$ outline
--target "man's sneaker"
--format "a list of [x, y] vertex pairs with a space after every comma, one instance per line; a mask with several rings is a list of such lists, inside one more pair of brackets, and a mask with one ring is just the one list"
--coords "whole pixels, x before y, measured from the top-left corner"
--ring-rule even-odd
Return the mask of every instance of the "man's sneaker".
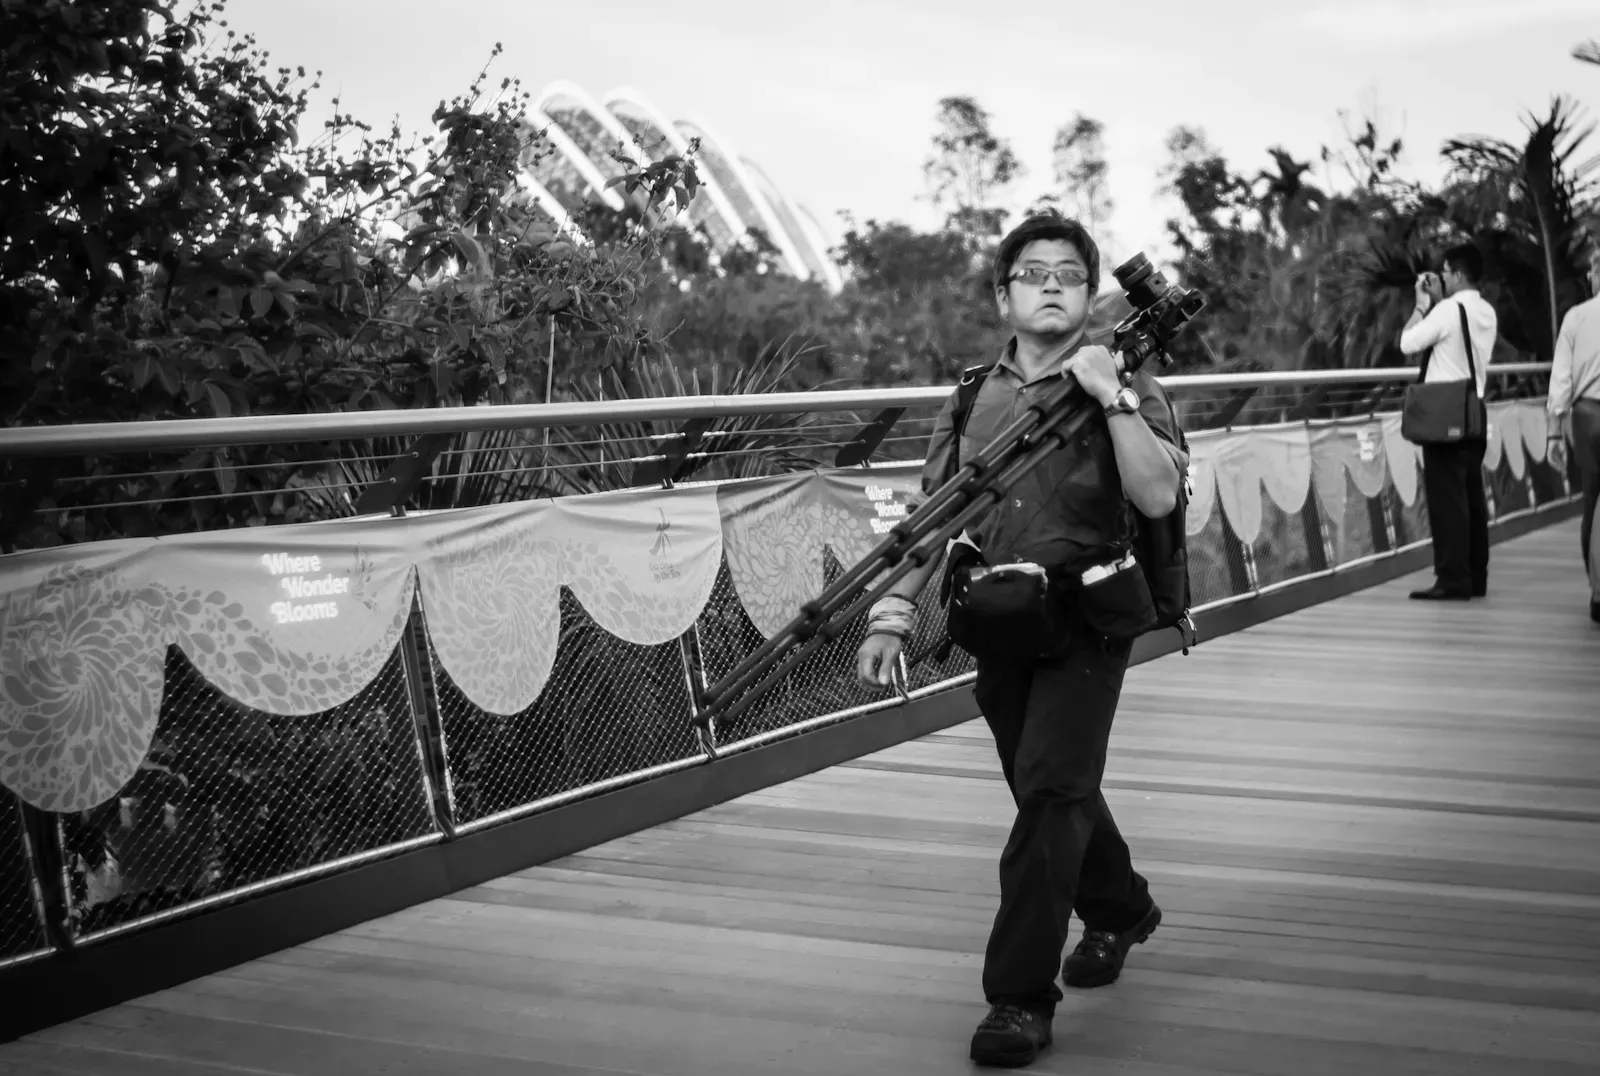
[[1041, 1014], [1010, 1004], [998, 1004], [993, 1006], [972, 1037], [970, 1058], [980, 1065], [1000, 1067], [1023, 1067], [1033, 1062], [1052, 1041], [1051, 1020]]
[[1118, 933], [1086, 929], [1081, 942], [1063, 962], [1062, 973], [1064, 983], [1069, 987], [1090, 988], [1111, 984], [1117, 980], [1128, 952], [1134, 944], [1144, 943], [1161, 921], [1161, 912], [1158, 906], [1152, 905], [1151, 909], [1140, 922], [1128, 930]]

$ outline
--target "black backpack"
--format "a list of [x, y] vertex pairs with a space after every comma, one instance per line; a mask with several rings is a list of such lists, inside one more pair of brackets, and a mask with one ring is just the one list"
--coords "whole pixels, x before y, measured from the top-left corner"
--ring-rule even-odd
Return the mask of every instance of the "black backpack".
[[[1156, 619], [1149, 631], [1175, 627], [1179, 632], [1184, 655], [1198, 641], [1190, 615], [1191, 589], [1187, 558], [1186, 512], [1188, 495], [1187, 476], [1181, 476], [1175, 509], [1166, 517], [1153, 521], [1129, 505], [1133, 520], [1132, 549], [1144, 572], [1156, 608]], [[956, 401], [952, 414], [954, 431], [949, 465], [946, 470], [945, 481], [949, 480], [959, 468], [960, 441], [975, 399], [994, 364], [971, 367], [964, 371], [956, 391]], [[1189, 445], [1168, 399], [1168, 405], [1180, 447], [1187, 456]]]

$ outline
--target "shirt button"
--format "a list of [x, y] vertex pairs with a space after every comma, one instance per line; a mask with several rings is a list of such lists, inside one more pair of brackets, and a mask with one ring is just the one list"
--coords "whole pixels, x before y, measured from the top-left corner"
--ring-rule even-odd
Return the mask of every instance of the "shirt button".
[[1023, 505], [1022, 499], [1014, 499], [1014, 507], [1020, 509]]

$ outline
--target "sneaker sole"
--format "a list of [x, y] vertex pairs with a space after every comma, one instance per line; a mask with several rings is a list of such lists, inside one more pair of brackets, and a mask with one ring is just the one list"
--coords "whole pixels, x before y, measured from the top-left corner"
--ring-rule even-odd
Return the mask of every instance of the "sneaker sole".
[[[1096, 975], [1073, 978], [1068, 977], [1064, 968], [1062, 981], [1067, 986], [1079, 989], [1088, 989], [1113, 984], [1120, 976], [1120, 967], [1113, 967], [1109, 972]], [[1129, 946], [1130, 951], [1133, 945], [1142, 944], [1151, 936], [1162, 921], [1162, 915], [1159, 906], [1155, 906], [1145, 920], [1138, 925]]]

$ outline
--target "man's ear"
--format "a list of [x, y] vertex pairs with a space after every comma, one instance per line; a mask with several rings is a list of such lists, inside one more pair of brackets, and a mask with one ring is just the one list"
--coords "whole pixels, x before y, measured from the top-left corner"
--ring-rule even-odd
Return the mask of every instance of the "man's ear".
[[1002, 320], [1008, 320], [1009, 316], [1009, 299], [1006, 286], [996, 286], [994, 290], [995, 298], [998, 312]]

